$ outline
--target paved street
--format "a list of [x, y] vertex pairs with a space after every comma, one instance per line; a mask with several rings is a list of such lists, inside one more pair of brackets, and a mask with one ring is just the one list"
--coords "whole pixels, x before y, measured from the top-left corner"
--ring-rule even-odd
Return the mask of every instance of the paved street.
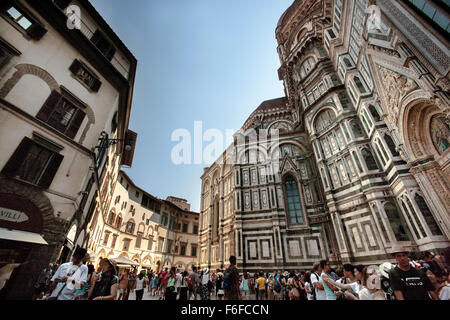
[[[146, 289], [143, 296], [143, 300], [159, 300], [159, 297], [155, 297], [150, 295], [150, 294]], [[136, 293], [132, 292], [129, 297], [129, 300], [135, 300], [135, 294]], [[213, 294], [211, 297], [211, 300], [216, 300], [216, 298]], [[254, 301], [255, 298], [254, 295], [251, 295], [251, 297]], [[198, 298], [199, 299], [200, 299], [199, 295]]]

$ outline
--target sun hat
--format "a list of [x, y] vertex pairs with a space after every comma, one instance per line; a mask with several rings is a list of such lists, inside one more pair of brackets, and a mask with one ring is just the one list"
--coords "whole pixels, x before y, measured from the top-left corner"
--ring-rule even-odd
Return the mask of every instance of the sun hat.
[[113, 269], [113, 273], [116, 274], [117, 272], [116, 266], [116, 262], [112, 259], [108, 258], [102, 258], [100, 261], [100, 263], [105, 262], [109, 263], [112, 267]]
[[394, 245], [391, 250], [391, 254], [394, 255], [397, 253], [404, 253], [408, 254], [409, 252], [406, 248], [400, 245]]
[[209, 270], [206, 266], [203, 270], [203, 273], [206, 274], [210, 271]]

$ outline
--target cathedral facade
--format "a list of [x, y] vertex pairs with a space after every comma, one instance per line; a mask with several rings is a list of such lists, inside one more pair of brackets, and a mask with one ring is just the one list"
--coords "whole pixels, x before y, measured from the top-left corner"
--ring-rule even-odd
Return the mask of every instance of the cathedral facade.
[[200, 228], [200, 265], [215, 269], [226, 267], [229, 255], [236, 255], [239, 268], [247, 271], [285, 269], [307, 269], [324, 257], [334, 264], [347, 263], [375, 264], [391, 260], [390, 252], [394, 245], [401, 245], [415, 252], [429, 250], [438, 251], [450, 245], [450, 153], [449, 149], [450, 123], [449, 82], [450, 60], [448, 36], [449, 26], [448, 6], [441, 1], [426, 1], [420, 6], [417, 1], [363, 0], [296, 0], [281, 17], [276, 28], [277, 49], [281, 64], [278, 73], [285, 86], [285, 97], [263, 102], [250, 116], [225, 152], [202, 176]]

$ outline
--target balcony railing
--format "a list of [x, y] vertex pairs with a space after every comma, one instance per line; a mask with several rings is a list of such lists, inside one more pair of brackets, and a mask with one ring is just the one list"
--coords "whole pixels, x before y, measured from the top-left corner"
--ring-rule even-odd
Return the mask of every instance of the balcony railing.
[[[83, 20], [81, 16], [77, 15], [76, 12], [71, 13], [74, 14], [80, 22], [80, 27], [79, 29], [82, 34], [90, 41], [96, 30], [92, 30]], [[110, 61], [113, 66], [127, 79], [128, 79], [129, 75], [129, 67], [124, 66], [120, 60], [115, 56], [114, 55]], [[67, 17], [72, 16], [68, 14], [67, 14], [65, 10], [58, 6], [59, 5], [55, 2], [54, 1], [55, 6], [59, 8]], [[109, 60], [99, 49], [98, 52], [104, 56]]]

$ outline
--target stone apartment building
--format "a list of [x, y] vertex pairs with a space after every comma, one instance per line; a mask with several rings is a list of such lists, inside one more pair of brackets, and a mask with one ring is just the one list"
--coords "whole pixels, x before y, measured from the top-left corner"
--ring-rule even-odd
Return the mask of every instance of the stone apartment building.
[[136, 267], [138, 271], [145, 269], [159, 272], [163, 268], [170, 268], [174, 266], [181, 270], [191, 270], [193, 265], [198, 266], [198, 213], [190, 211], [190, 206], [186, 200], [174, 197], [169, 197], [165, 200], [153, 196], [137, 186], [124, 171], [120, 171], [113, 189], [108, 189], [104, 192], [111, 195], [111, 202], [104, 213], [99, 207], [95, 208], [95, 214], [87, 229], [91, 235], [87, 250], [92, 253], [91, 260], [97, 265], [101, 257], [115, 258], [120, 268]]
[[[448, 36], [450, 25], [448, 5], [443, 1], [296, 0], [283, 14], [276, 28], [277, 49], [281, 64], [278, 73], [285, 87], [285, 97], [263, 102], [249, 118], [225, 153], [203, 173], [200, 220], [200, 266], [223, 267], [231, 254], [237, 255], [239, 268], [249, 271], [283, 269], [308, 269], [321, 258], [329, 258], [335, 265], [346, 262], [372, 264], [391, 260], [390, 252], [393, 245], [400, 244], [415, 252], [427, 250], [438, 252], [450, 244], [450, 214], [449, 85], [450, 58]], [[264, 135], [255, 140], [238, 138], [250, 131], [260, 135], [262, 130], [278, 129], [279, 139], [272, 141]]]
[[[84, 228], [98, 197], [98, 191], [108, 152], [113, 150], [118, 163], [122, 163], [134, 147], [128, 127], [137, 61], [128, 49], [90, 3], [86, 0], [71, 1], [63, 0], [8, 0], [0, 2], [0, 146], [0, 251], [1, 261], [8, 261], [14, 255], [16, 262], [29, 262], [16, 269], [2, 293], [2, 298], [13, 299], [29, 299], [33, 292], [33, 286], [40, 271], [51, 262], [66, 262], [77, 245], [86, 245], [86, 234]], [[80, 28], [69, 28], [66, 7], [78, 8], [77, 18], [80, 22]], [[114, 142], [114, 148], [107, 149]], [[126, 141], [130, 146], [125, 150]]]

